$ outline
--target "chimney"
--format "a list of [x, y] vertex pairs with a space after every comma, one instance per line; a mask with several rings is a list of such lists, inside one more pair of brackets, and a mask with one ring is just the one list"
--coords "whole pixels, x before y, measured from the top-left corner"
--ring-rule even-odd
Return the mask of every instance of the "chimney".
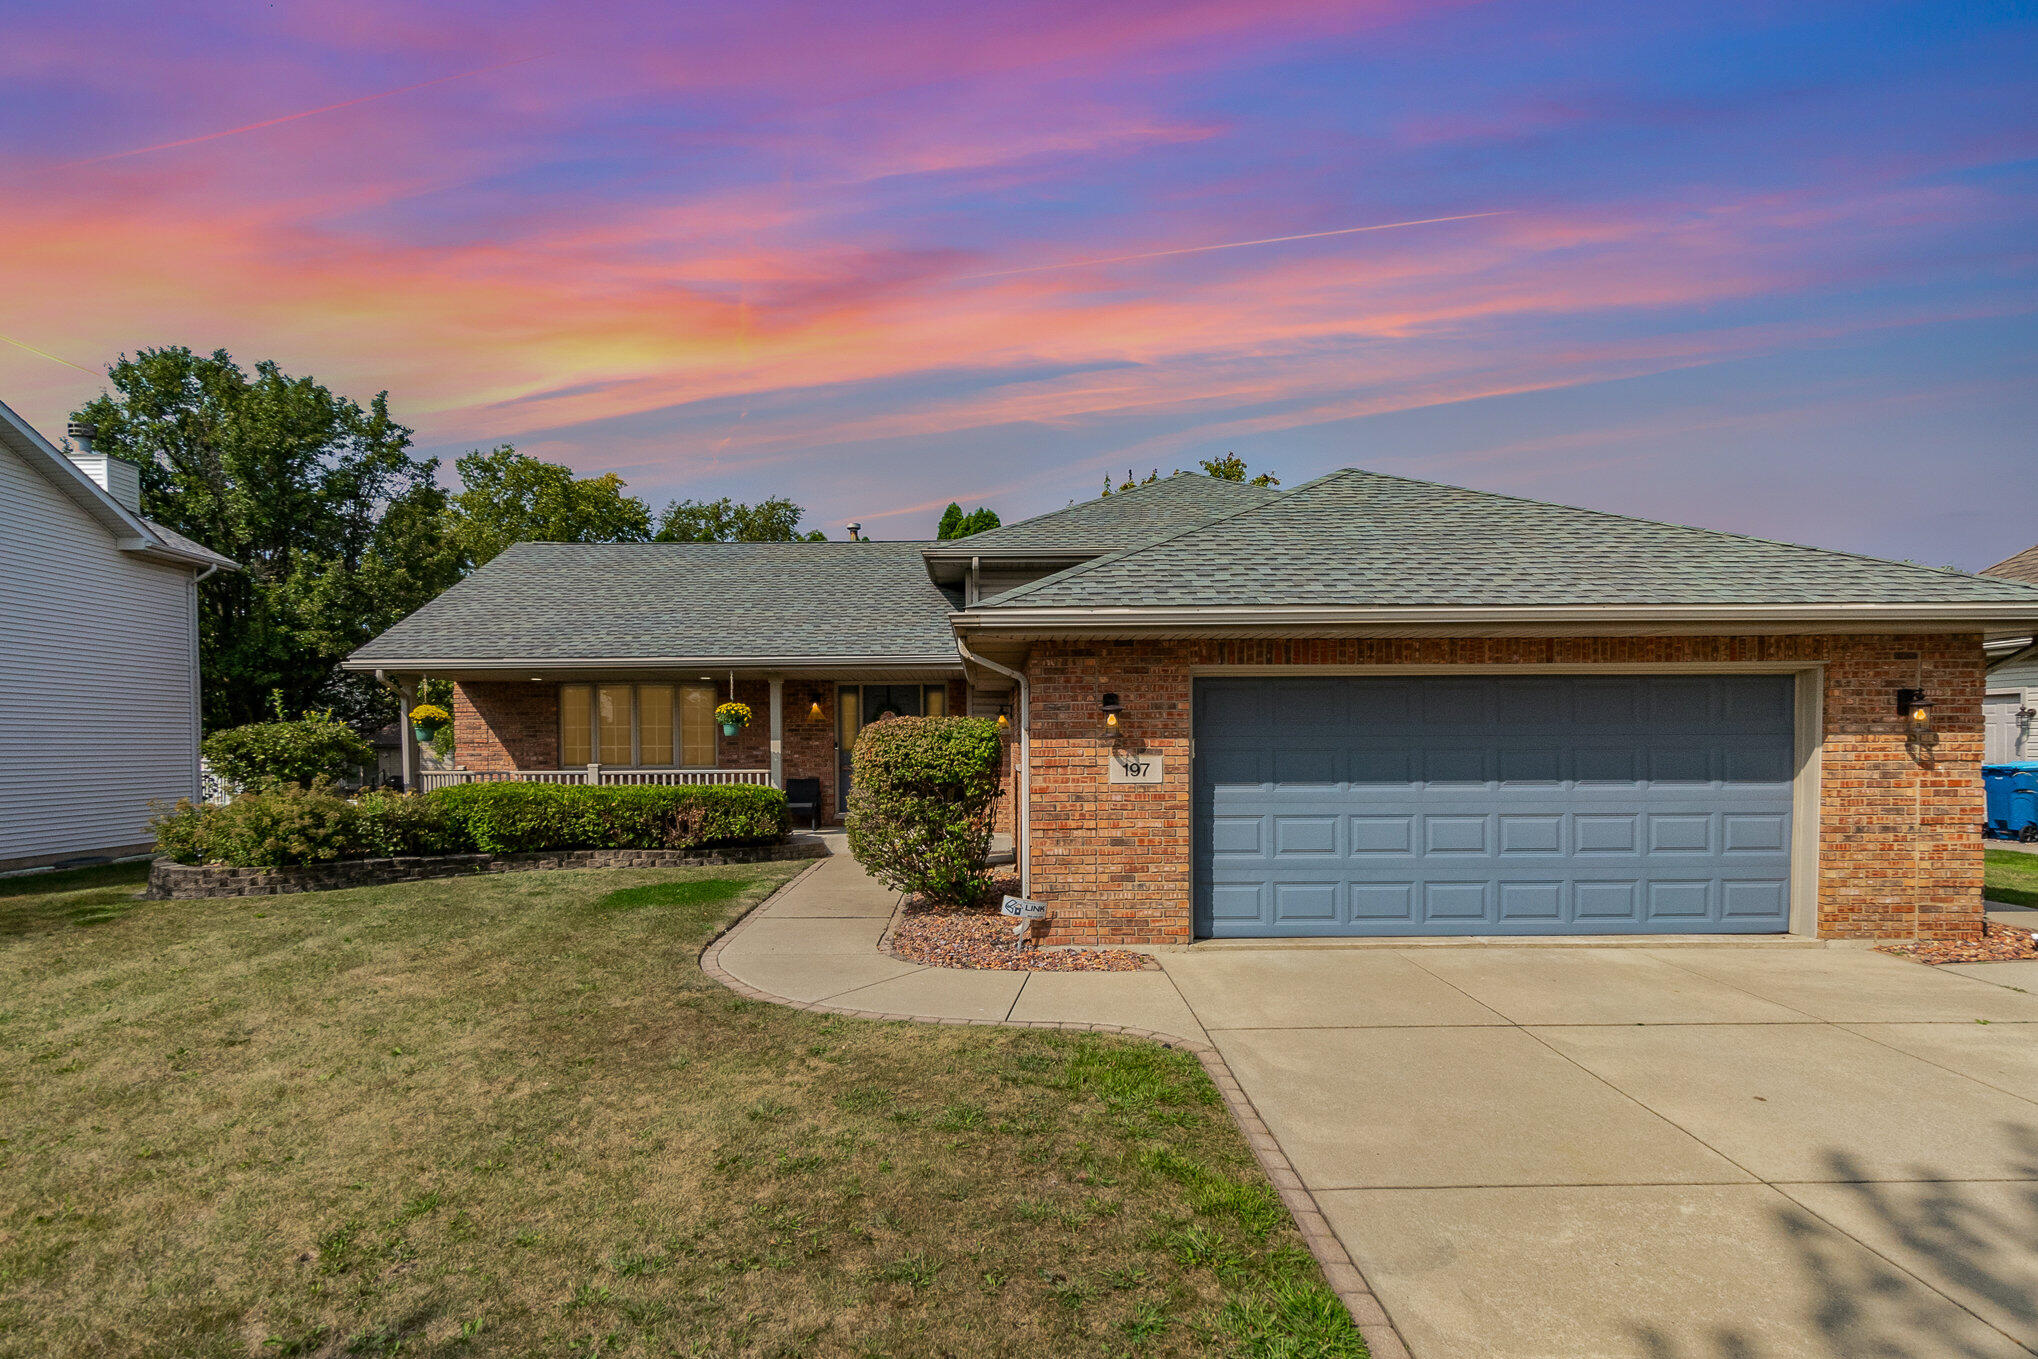
[[136, 464], [114, 456], [92, 450], [92, 442], [96, 435], [96, 428], [89, 424], [73, 421], [67, 425], [67, 435], [76, 448], [68, 454], [70, 460], [129, 512], [140, 515], [140, 469]]

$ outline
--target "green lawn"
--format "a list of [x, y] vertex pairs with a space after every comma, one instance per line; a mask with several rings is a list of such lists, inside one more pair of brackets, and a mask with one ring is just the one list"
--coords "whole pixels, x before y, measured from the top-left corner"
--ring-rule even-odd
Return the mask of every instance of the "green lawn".
[[2038, 907], [2038, 855], [2011, 850], [1985, 850], [1985, 897], [2015, 905]]
[[1193, 1057], [1149, 1044], [1086, 1035], [870, 1022], [810, 1015], [740, 999], [698, 973], [697, 951], [720, 926], [785, 881], [796, 864], [684, 871], [523, 873], [281, 898], [161, 903], [137, 901], [138, 867], [0, 881], [0, 1355], [956, 1355], [1121, 1354], [1363, 1355], [1362, 1346]]

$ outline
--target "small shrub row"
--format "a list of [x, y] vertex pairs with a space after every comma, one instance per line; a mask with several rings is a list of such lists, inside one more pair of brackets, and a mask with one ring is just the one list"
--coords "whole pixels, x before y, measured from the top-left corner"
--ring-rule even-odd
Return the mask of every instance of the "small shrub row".
[[306, 786], [284, 783], [241, 795], [223, 806], [200, 806], [183, 799], [151, 822], [159, 852], [179, 863], [276, 868], [351, 858], [470, 852], [494, 853], [603, 848], [687, 849], [782, 840], [790, 826], [783, 793], [756, 786], [613, 787], [503, 783], [459, 785], [423, 794], [372, 792], [350, 801], [321, 781]]

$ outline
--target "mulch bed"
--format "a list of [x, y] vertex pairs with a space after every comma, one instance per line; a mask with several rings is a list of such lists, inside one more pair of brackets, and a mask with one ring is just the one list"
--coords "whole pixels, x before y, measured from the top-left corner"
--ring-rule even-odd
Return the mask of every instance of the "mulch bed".
[[906, 961], [932, 966], [989, 970], [1056, 971], [1131, 971], [1157, 968], [1158, 964], [1145, 954], [1112, 948], [1015, 948], [1013, 929], [1019, 923], [1002, 915], [997, 906], [966, 908], [930, 905], [909, 900], [886, 944], [888, 951]]
[[1990, 921], [1986, 923], [1983, 936], [1972, 940], [1914, 941], [1876, 945], [1877, 950], [1930, 965], [2038, 959], [2038, 937], [2031, 930]]

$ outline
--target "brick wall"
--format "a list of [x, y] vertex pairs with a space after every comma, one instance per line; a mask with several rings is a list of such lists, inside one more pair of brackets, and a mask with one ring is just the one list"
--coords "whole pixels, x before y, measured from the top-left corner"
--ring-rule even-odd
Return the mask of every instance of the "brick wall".
[[558, 705], [556, 685], [525, 683], [498, 682], [460, 683], [454, 686], [453, 709], [457, 765], [475, 771], [559, 768]]
[[[1982, 653], [1978, 636], [1810, 636], [1774, 637], [1408, 639], [1235, 642], [1071, 642], [1036, 645], [1029, 661], [1033, 724], [1032, 892], [1057, 910], [1050, 937], [1057, 942], [1186, 942], [1191, 936], [1189, 739], [1194, 666], [1518, 664], [1564, 666], [1690, 662], [1822, 662], [1826, 666], [1820, 788], [1819, 932], [1827, 937], [1967, 937], [1980, 930], [1980, 792]], [[1097, 706], [1107, 690], [1124, 703], [1120, 741], [1164, 756], [1160, 785], [1109, 785], [1104, 771], [1108, 739]], [[1936, 741], [1928, 751], [1912, 751], [1894, 704], [1895, 688], [1921, 685], [1933, 695]]]

